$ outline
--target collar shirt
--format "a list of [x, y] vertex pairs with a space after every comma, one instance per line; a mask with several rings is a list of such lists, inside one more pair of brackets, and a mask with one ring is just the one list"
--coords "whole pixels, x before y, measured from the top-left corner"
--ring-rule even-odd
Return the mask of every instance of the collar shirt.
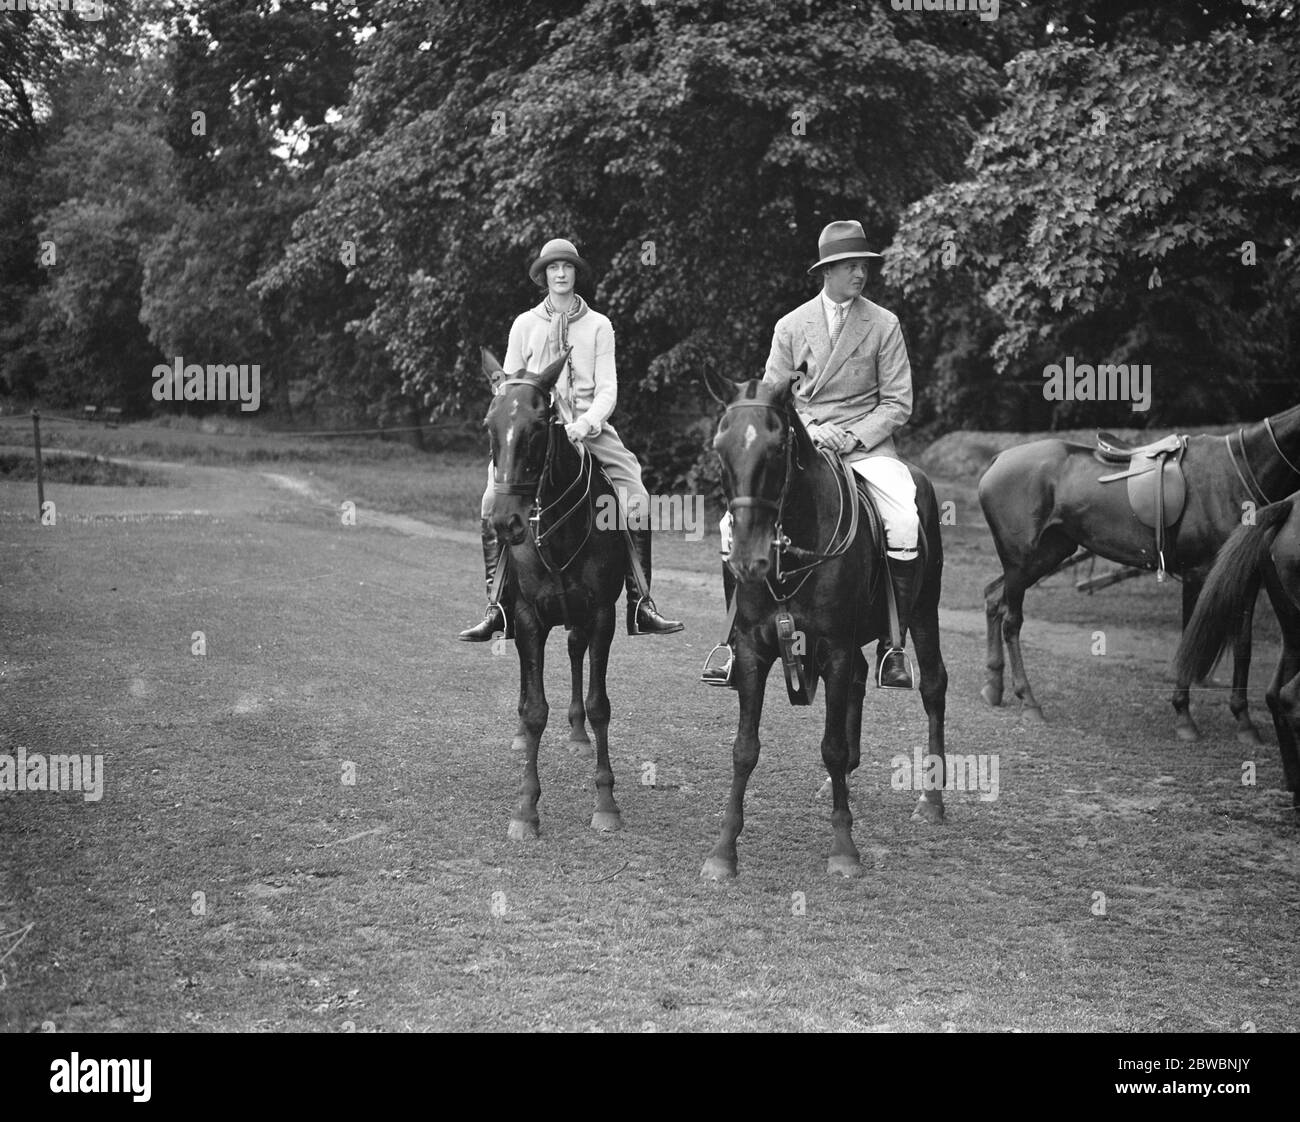
[[846, 317], [853, 303], [852, 297], [841, 304], [837, 304], [829, 298], [824, 289], [821, 294], [821, 299], [826, 318], [828, 336], [833, 338], [837, 314], [836, 309], [843, 306]]

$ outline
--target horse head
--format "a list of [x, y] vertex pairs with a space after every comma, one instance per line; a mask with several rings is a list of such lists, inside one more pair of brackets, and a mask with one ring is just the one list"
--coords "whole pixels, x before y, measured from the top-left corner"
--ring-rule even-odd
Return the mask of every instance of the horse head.
[[[528, 519], [555, 445], [551, 393], [568, 357], [568, 351], [537, 374], [521, 371], [506, 375], [493, 355], [485, 349], [482, 353], [483, 371], [493, 388], [494, 396], [484, 422], [488, 431], [494, 468], [495, 496], [493, 522], [497, 534], [510, 545], [520, 545], [526, 537]], [[561, 444], [568, 445], [561, 432]]]
[[741, 582], [760, 581], [767, 578], [795, 463], [808, 460], [798, 452], [809, 440], [794, 409], [789, 382], [778, 388], [756, 379], [739, 385], [713, 375], [705, 375], [711, 393], [726, 405], [712, 445], [721, 463], [722, 484], [732, 518], [732, 545], [728, 565]]

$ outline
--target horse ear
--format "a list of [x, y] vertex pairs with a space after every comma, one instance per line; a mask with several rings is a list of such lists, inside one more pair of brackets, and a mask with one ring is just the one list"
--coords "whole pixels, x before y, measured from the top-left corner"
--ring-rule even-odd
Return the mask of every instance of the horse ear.
[[566, 347], [564, 353], [539, 373], [531, 378], [541, 389], [548, 390], [553, 389], [560, 373], [568, 359], [573, 347]]
[[710, 365], [706, 364], [703, 370], [703, 378], [707, 391], [716, 401], [725, 406], [730, 404], [740, 391], [740, 384], [720, 374]]
[[500, 384], [505, 379], [506, 375], [497, 359], [485, 348], [481, 348], [482, 366], [483, 373], [494, 393]]

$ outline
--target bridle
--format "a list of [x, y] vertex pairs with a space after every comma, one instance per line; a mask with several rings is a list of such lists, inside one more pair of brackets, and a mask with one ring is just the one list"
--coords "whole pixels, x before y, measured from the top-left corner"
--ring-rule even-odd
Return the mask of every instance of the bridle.
[[[562, 574], [585, 548], [594, 528], [594, 514], [590, 499], [594, 476], [594, 460], [583, 444], [577, 445], [580, 463], [577, 475], [552, 501], [543, 505], [542, 496], [553, 478], [555, 453], [557, 446], [556, 430], [562, 423], [556, 415], [554, 401], [549, 401], [547, 418], [547, 443], [541, 473], [537, 478], [514, 483], [494, 482], [494, 493], [500, 495], [532, 496], [533, 501], [529, 518], [530, 531], [540, 560], [548, 572]], [[546, 540], [579, 511], [585, 509], [587, 513], [587, 524], [582, 539], [563, 563], [551, 560], [545, 552]], [[542, 395], [547, 393], [537, 382], [527, 378], [507, 378], [498, 384], [497, 393], [511, 385], [527, 385]], [[543, 530], [542, 519], [548, 519], [548, 526]], [[551, 517], [558, 507], [562, 512]]]
[[[1240, 451], [1240, 466], [1232, 445], [1232, 434], [1225, 436], [1225, 443], [1231, 460], [1239, 478], [1248, 494], [1254, 499], [1257, 495], [1262, 505], [1271, 505], [1275, 500], [1269, 499], [1252, 467], [1248, 456], [1245, 435], [1247, 427], [1243, 426], [1235, 433]], [[1278, 456], [1295, 475], [1300, 483], [1300, 469], [1283, 452], [1273, 430], [1270, 418], [1265, 418], [1262, 423]]]
[[[730, 498], [726, 507], [733, 517], [737, 509], [758, 509], [774, 512], [774, 537], [771, 547], [774, 554], [774, 575], [777, 585], [795, 577], [802, 577], [794, 589], [785, 595], [778, 595], [770, 576], [765, 583], [776, 601], [785, 601], [796, 595], [813, 571], [824, 562], [841, 556], [848, 551], [856, 537], [858, 526], [858, 505], [852, 480], [845, 477], [848, 470], [838, 455], [822, 450], [822, 457], [835, 469], [840, 507], [830, 541], [824, 551], [809, 550], [796, 546], [784, 532], [782, 524], [785, 507], [795, 469], [804, 470], [795, 454], [794, 421], [783, 408], [767, 402], [747, 400], [729, 403], [723, 414], [745, 408], [761, 408], [777, 414], [785, 424], [784, 449], [785, 466], [779, 498], [775, 500], [753, 495]], [[784, 554], [805, 563], [790, 569], [783, 569], [781, 562]], [[849, 509], [849, 526], [846, 534], [841, 532], [846, 504]]]

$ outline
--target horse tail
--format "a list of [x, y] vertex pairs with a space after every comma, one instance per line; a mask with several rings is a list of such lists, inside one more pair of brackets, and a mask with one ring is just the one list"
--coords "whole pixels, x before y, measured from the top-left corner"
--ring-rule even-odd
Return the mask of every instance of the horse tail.
[[1294, 499], [1289, 498], [1261, 509], [1255, 523], [1238, 527], [1221, 548], [1186, 627], [1174, 659], [1174, 672], [1179, 682], [1200, 680], [1208, 673], [1230, 637], [1230, 626], [1240, 617], [1247, 597], [1258, 591], [1258, 584], [1252, 578], [1266, 557], [1282, 524], [1292, 511]]

